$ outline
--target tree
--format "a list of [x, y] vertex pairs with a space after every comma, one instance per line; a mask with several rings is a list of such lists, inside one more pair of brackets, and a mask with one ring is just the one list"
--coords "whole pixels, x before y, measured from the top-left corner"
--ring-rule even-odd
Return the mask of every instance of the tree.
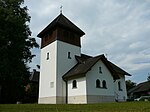
[[126, 85], [127, 91], [132, 88], [136, 86], [136, 83], [131, 81], [132, 80], [126, 80]]
[[147, 80], [150, 81], [150, 73], [148, 73], [148, 75]]
[[30, 17], [27, 12], [28, 11], [27, 7], [20, 6], [24, 3], [24, 0], [0, 0], [0, 89], [0, 103], [14, 103], [18, 100], [22, 100], [24, 92], [24, 87], [27, 83], [29, 75], [29, 67], [26, 65], [32, 61], [32, 58], [36, 55], [32, 55], [31, 50], [31, 49], [35, 47], [39, 47], [37, 43], [36, 42], [35, 38], [29, 37], [31, 36], [31, 32], [28, 25], [27, 25], [30, 21]]

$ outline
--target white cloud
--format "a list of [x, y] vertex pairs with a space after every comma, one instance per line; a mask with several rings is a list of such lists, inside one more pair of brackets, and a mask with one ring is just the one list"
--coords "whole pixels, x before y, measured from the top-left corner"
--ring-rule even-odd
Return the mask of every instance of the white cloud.
[[[150, 41], [149, 37], [150, 33], [150, 0], [99, 0], [95, 1], [89, 0], [59, 0], [43, 0], [39, 2], [36, 0], [24, 0], [29, 9], [29, 12], [32, 18], [31, 21], [31, 28], [34, 37], [47, 25], [59, 14], [59, 7], [63, 4], [63, 11], [64, 15], [70, 19], [74, 23], [82, 29], [86, 34], [82, 39], [82, 52], [87, 54], [96, 55], [103, 53], [108, 54], [108, 58], [113, 62], [125, 69], [125, 70], [130, 72], [133, 76], [131, 78], [136, 81], [141, 81], [146, 79], [148, 71], [150, 73]], [[39, 56], [33, 61], [39, 60]], [[40, 55], [38, 50], [35, 54]], [[38, 40], [39, 44], [40, 42], [39, 38]]]

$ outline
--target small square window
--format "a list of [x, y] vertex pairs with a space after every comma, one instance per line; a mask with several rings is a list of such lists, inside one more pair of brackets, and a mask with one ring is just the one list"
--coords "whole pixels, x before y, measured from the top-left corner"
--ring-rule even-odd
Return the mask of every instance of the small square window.
[[102, 69], [103, 68], [99, 67], [99, 73], [102, 73]]
[[48, 51], [46, 58], [48, 61], [49, 59], [49, 53]]
[[54, 88], [54, 82], [50, 82], [50, 88]]

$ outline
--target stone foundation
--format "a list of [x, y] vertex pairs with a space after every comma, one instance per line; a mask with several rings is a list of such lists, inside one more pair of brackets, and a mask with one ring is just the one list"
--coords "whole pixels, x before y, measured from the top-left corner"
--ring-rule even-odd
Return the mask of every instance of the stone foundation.
[[66, 97], [59, 96], [55, 97], [56, 96], [52, 97], [42, 97], [38, 99], [38, 104], [65, 104], [66, 102]]
[[82, 96], [72, 96], [68, 97], [68, 104], [84, 104], [95, 103], [110, 102], [115, 102], [115, 96], [111, 96], [97, 95], [86, 95], [88, 96], [84, 95], [80, 95]]
[[87, 95], [82, 95], [78, 96], [69, 96], [68, 99], [68, 104], [86, 104], [87, 103], [86, 96]]
[[87, 103], [96, 103], [109, 102], [115, 102], [115, 96], [111, 96], [99, 95], [88, 95], [87, 98]]

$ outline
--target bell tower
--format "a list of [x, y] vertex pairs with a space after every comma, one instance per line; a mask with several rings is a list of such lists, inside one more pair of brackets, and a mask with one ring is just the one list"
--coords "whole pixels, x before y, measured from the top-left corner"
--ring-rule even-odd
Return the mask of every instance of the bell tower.
[[63, 75], [67, 72], [74, 66], [75, 66], [77, 62], [76, 63], [75, 55], [80, 56], [81, 54], [81, 39], [80, 39], [85, 33], [75, 25], [61, 13], [58, 17], [57, 17], [44, 29], [40, 32], [37, 36], [41, 38], [41, 64], [39, 88], [39, 98], [38, 103], [41, 104], [59, 104], [66, 103], [66, 85], [62, 78]]

